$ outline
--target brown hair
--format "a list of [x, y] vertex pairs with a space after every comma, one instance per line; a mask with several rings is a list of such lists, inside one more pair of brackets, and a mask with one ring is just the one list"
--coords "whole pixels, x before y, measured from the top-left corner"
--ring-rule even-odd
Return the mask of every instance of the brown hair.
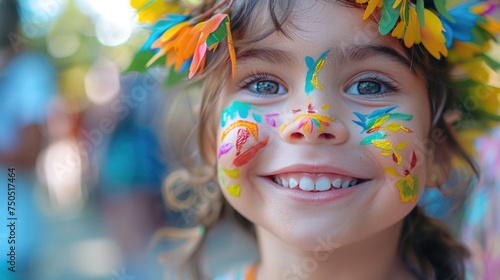
[[[442, 188], [453, 169], [453, 163], [459, 161], [466, 164], [459, 164], [467, 167], [464, 183], [455, 187], [467, 185], [477, 173], [477, 169], [472, 159], [461, 146], [452, 126], [443, 116], [443, 112], [455, 109], [457, 100], [450, 97], [456, 89], [451, 86], [449, 74], [450, 70], [445, 59], [437, 60], [427, 53], [421, 46], [417, 45], [407, 50], [413, 66], [424, 74], [428, 86], [429, 100], [431, 108], [432, 129], [429, 133], [429, 138], [424, 151], [435, 163], [432, 168], [440, 169], [434, 185], [447, 193], [456, 188]], [[467, 250], [460, 244], [442, 222], [428, 217], [417, 205], [404, 220], [399, 246], [401, 256], [408, 268], [419, 279], [464, 279], [464, 262], [468, 254]], [[225, 79], [229, 76], [229, 58], [226, 53], [226, 46], [221, 45], [217, 52], [210, 53], [207, 59], [207, 67], [202, 77], [203, 85], [203, 94], [196, 131], [201, 161], [197, 163], [211, 170], [211, 176], [204, 175], [204, 179], [190, 186], [202, 193], [203, 185], [213, 181], [216, 173], [215, 167], [216, 127], [217, 120], [216, 111], [218, 96]], [[293, 32], [293, 24], [286, 20], [291, 16], [295, 1], [267, 0], [269, 1], [235, 1], [231, 11], [231, 27], [235, 48], [237, 52], [275, 32], [280, 32], [287, 37], [289, 32]], [[218, 220], [214, 218], [214, 211], [197, 211], [197, 222], [210, 229]], [[213, 198], [208, 205], [222, 214], [223, 199], [220, 195]], [[201, 242], [197, 250], [192, 250], [185, 259], [194, 261], [200, 254]], [[357, 7], [363, 7], [351, 0], [336, 0], [340, 4]], [[201, 277], [200, 271], [191, 266], [195, 271], [196, 277]], [[174, 188], [173, 184], [165, 184], [166, 189]], [[246, 227], [251, 227], [250, 223], [242, 218]], [[231, 212], [230, 207], [224, 207], [226, 213]], [[209, 212], [212, 218], [206, 219]], [[261, 11], [268, 11], [267, 16]], [[272, 25], [265, 21], [270, 20]]]

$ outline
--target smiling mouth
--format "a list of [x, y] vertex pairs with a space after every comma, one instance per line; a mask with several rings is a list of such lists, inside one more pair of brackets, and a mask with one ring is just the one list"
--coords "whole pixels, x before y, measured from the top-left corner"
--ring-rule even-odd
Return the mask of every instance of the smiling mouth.
[[282, 174], [270, 176], [270, 179], [277, 185], [285, 188], [298, 189], [305, 191], [312, 192], [321, 192], [338, 189], [344, 189], [353, 187], [365, 182], [369, 180], [365, 179], [355, 178], [349, 177], [329, 176], [324, 174], [318, 175], [314, 175], [310, 174], [306, 175], [288, 174]]

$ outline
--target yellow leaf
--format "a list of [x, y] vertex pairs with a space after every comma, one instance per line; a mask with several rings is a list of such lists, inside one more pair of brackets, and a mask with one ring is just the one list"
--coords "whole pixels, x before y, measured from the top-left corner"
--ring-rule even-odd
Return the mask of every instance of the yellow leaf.
[[395, 146], [395, 150], [403, 150], [408, 144], [408, 142], [403, 142]]
[[399, 175], [399, 174], [396, 169], [395, 169], [391, 167], [387, 167], [385, 168], [384, 169], [385, 173], [386, 173], [392, 176], [398, 177]]
[[241, 185], [239, 184], [235, 184], [237, 185], [231, 186], [226, 187], [226, 189], [232, 196], [239, 197], [240, 195], [241, 189]]
[[384, 129], [397, 133], [395, 132], [397, 132], [403, 127], [399, 124], [395, 123], [391, 123], [384, 127]]
[[234, 179], [238, 179], [239, 177], [240, 170], [238, 169], [231, 170], [227, 169], [224, 169], [224, 173], [229, 177]]
[[400, 165], [402, 162], [402, 158], [400, 154], [396, 152], [394, 152], [394, 156], [395, 154], [397, 164]]
[[384, 150], [392, 150], [392, 143], [388, 140], [373, 140], [372, 143], [375, 147]]
[[392, 152], [388, 151], [383, 151], [382, 150], [381, 155], [386, 156], [391, 156], [392, 154]]
[[379, 127], [383, 125], [389, 118], [391, 116], [387, 115], [385, 115], [381, 117], [376, 120], [373, 125], [372, 128]]

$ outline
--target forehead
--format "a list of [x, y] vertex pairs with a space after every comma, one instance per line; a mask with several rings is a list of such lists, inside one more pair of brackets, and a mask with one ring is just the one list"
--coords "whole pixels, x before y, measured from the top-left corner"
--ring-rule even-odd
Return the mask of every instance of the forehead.
[[[251, 44], [247, 44], [240, 49], [242, 54], [246, 49], [270, 47], [292, 52], [298, 55], [310, 55], [312, 50], [319, 49], [323, 49], [343, 51], [351, 46], [358, 46], [370, 44], [375, 45], [383, 45], [394, 49], [403, 56], [407, 56], [404, 48], [397, 39], [390, 36], [383, 36], [379, 33], [377, 23], [371, 19], [364, 21], [363, 18], [364, 9], [344, 3], [349, 1], [298, 0], [293, 7], [293, 9], [282, 27], [285, 33], [275, 32], [261, 40]], [[261, 11], [253, 11], [257, 13], [256, 21], [262, 24], [252, 25], [254, 29], [260, 30], [262, 25], [268, 26], [272, 26], [271, 20], [269, 19], [268, 14]], [[282, 6], [275, 11], [279, 18], [281, 15]]]

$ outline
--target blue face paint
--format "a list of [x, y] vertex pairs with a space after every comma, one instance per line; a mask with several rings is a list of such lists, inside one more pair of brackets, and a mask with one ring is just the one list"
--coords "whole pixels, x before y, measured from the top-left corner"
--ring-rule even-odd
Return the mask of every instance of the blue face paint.
[[226, 126], [227, 122], [234, 119], [239, 115], [240, 118], [247, 118], [249, 114], [249, 111], [252, 107], [252, 105], [247, 103], [238, 101], [234, 101], [231, 105], [223, 110], [221, 114], [221, 125], [222, 127]]
[[323, 87], [319, 81], [317, 75], [322, 68], [325, 62], [325, 59], [329, 52], [329, 50], [321, 54], [319, 58], [315, 61], [312, 57], [308, 56], [305, 58], [305, 62], [308, 68], [308, 71], [306, 75], [306, 81], [305, 90], [306, 94], [308, 94], [314, 90], [315, 88], [321, 90], [325, 89]]

